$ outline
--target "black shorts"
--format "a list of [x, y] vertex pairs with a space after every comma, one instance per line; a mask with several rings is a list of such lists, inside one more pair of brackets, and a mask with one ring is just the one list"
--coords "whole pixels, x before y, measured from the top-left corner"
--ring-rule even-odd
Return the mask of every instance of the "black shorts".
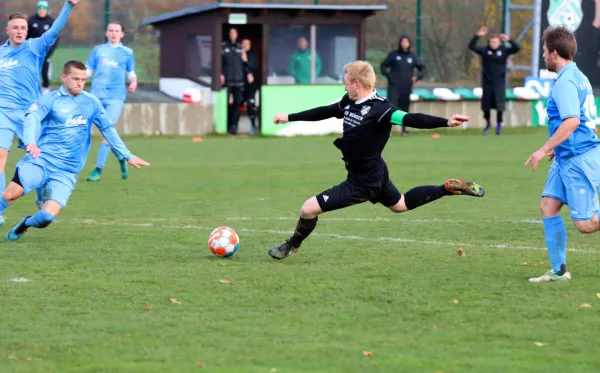
[[391, 207], [398, 203], [401, 198], [401, 194], [394, 184], [387, 178], [382, 179], [381, 183], [369, 184], [363, 182], [358, 179], [350, 177], [343, 182], [317, 195], [316, 197], [322, 211], [325, 212], [336, 210], [369, 201], [374, 204], [379, 203], [386, 207]]

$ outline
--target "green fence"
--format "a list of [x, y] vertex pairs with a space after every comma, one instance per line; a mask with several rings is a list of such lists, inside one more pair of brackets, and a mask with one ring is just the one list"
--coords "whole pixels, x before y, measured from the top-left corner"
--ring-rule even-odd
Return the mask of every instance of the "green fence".
[[[418, 43], [427, 67], [426, 80], [434, 82], [474, 83], [478, 81], [480, 72], [478, 59], [467, 49], [468, 40], [480, 26], [485, 24], [495, 32], [501, 32], [503, 17], [503, 0], [368, 0], [318, 0], [318, 4], [387, 4], [389, 8], [368, 19], [367, 25], [367, 57], [379, 70], [379, 64], [391, 49], [395, 48], [400, 35], [407, 34], [412, 38], [415, 51]], [[159, 70], [158, 61], [157, 36], [151, 27], [141, 27], [140, 23], [146, 17], [211, 2], [203, 0], [84, 0], [75, 8], [71, 20], [61, 35], [60, 44], [53, 60], [53, 81], [59, 80], [61, 63], [73, 58], [85, 60], [94, 45], [104, 42], [104, 30], [107, 19], [121, 22], [126, 28], [125, 43], [134, 49], [137, 59], [137, 71], [142, 83], [157, 83]], [[10, 12], [17, 11], [34, 14], [37, 0], [1, 0], [0, 5], [0, 16], [5, 20]], [[523, 41], [523, 51], [514, 57], [514, 64], [529, 65], [532, 34], [530, 30]], [[512, 14], [513, 29], [511, 36], [516, 37], [531, 18], [531, 11]], [[313, 4], [316, 0], [298, 1], [231, 1], [226, 2], [247, 3], [286, 3]], [[52, 14], [56, 16], [64, 0], [49, 0]], [[514, 72], [510, 77], [521, 79], [528, 72]], [[532, 5], [534, 0], [523, 0], [521, 4]]]

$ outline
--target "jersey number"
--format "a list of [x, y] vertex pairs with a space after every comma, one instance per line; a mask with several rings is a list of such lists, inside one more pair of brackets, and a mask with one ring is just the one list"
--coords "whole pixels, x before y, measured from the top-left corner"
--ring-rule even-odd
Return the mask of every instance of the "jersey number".
[[597, 108], [595, 102], [594, 96], [592, 94], [588, 94], [584, 102], [583, 107], [586, 123], [585, 123], [587, 127], [594, 129], [596, 125], [597, 112]]

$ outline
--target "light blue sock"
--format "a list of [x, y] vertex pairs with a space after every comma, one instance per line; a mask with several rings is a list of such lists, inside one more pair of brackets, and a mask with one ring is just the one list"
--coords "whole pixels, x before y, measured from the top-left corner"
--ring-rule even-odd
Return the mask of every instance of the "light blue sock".
[[559, 272], [561, 269], [561, 264], [566, 264], [566, 257], [567, 237], [566, 228], [562, 216], [556, 216], [543, 219], [545, 239], [552, 267], [555, 272]]
[[3, 172], [1, 173], [0, 174], [0, 194], [5, 190], [6, 186], [6, 176], [4, 172]]
[[9, 205], [9, 204], [5, 199], [4, 197], [0, 196], [0, 216], [2, 216], [4, 211]]
[[49, 213], [43, 210], [39, 210], [36, 214], [30, 217], [25, 220], [25, 224], [27, 227], [44, 228], [51, 224], [55, 217]]
[[120, 163], [124, 158], [111, 147], [112, 148], [110, 148], [112, 152]]
[[96, 167], [99, 169], [103, 169], [105, 165], [111, 148], [109, 144], [105, 144], [103, 141], [100, 145], [100, 146], [97, 158], [97, 163]]

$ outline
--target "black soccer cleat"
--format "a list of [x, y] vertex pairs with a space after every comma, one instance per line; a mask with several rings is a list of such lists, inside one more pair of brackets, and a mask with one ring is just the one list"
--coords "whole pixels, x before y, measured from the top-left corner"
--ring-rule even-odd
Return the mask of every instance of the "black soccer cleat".
[[283, 259], [297, 252], [300, 248], [294, 246], [287, 240], [279, 245], [271, 248], [267, 251], [272, 258], [279, 260]]
[[468, 195], [478, 197], [483, 197], [485, 193], [483, 187], [476, 183], [471, 181], [465, 181], [458, 179], [448, 179], [444, 185], [446, 190], [456, 195]]

